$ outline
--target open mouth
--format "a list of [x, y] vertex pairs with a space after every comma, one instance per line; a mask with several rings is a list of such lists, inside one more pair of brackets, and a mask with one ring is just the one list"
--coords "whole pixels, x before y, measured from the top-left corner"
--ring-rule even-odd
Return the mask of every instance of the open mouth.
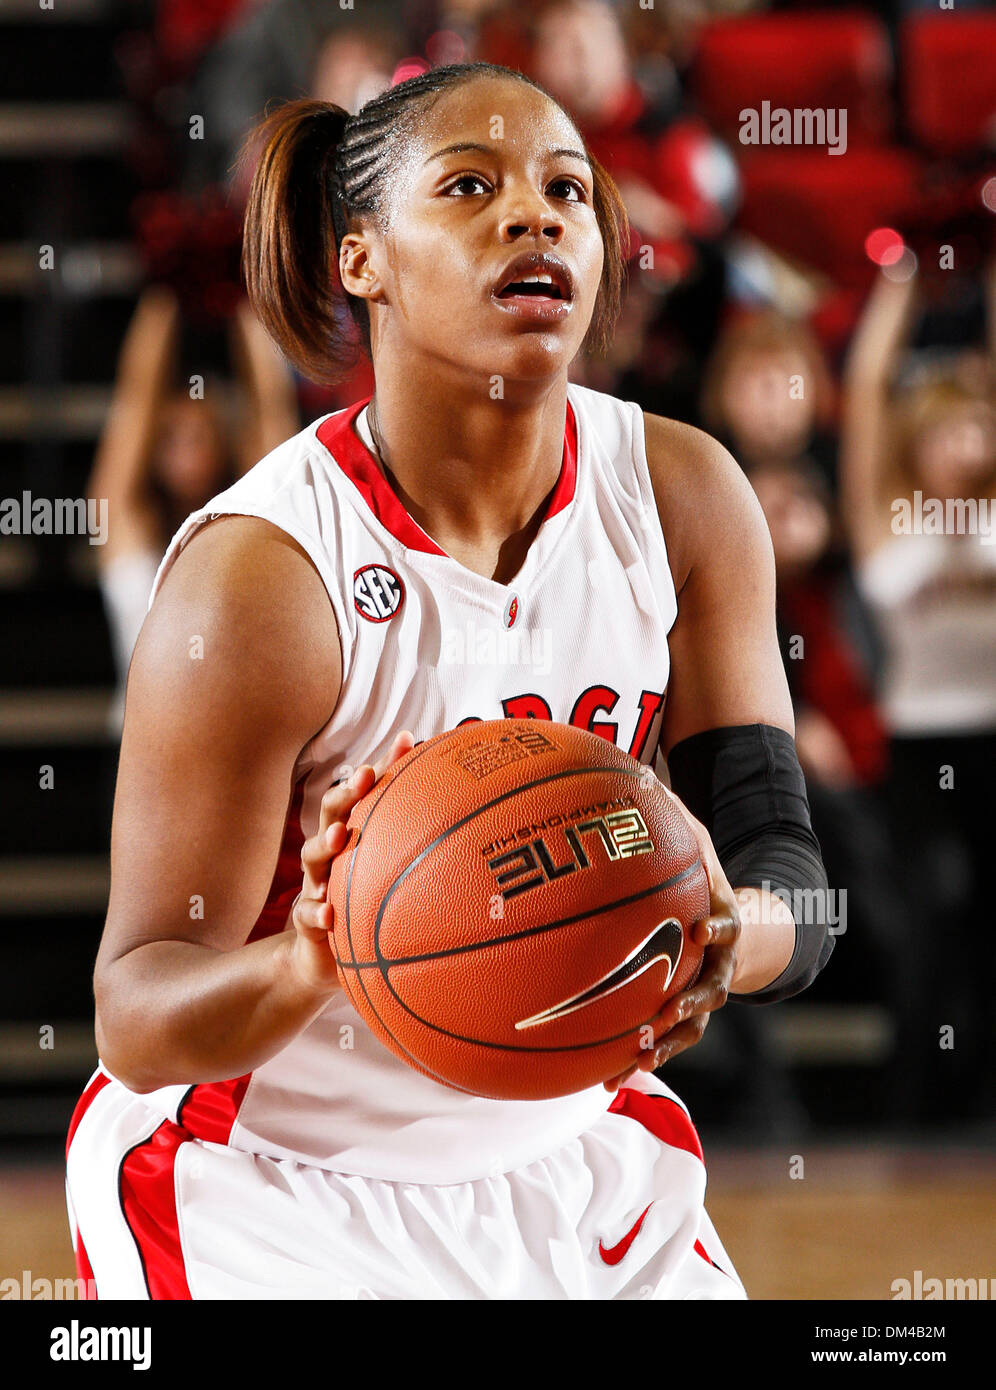
[[512, 281], [497, 293], [496, 298], [506, 298], [521, 296], [562, 300], [566, 297], [559, 286], [550, 275], [533, 275]]
[[570, 302], [573, 298], [573, 275], [565, 261], [549, 252], [532, 251], [516, 256], [508, 264], [491, 292], [497, 300], [525, 300]]
[[573, 275], [566, 262], [549, 253], [531, 252], [515, 257], [507, 266], [491, 292], [492, 304], [523, 326], [543, 328], [567, 320], [573, 308]]

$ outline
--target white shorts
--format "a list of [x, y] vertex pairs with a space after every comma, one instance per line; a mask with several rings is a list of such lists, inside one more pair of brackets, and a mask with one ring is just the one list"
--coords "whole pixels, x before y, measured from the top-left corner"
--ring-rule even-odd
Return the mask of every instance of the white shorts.
[[587, 1131], [543, 1159], [499, 1176], [442, 1186], [375, 1180], [254, 1154], [194, 1138], [180, 1127], [153, 1115], [140, 1097], [98, 1072], [76, 1110], [67, 1148], [67, 1201], [79, 1276], [93, 1281], [99, 1299], [745, 1299], [745, 1292], [704, 1208], [706, 1177], [699, 1140], [686, 1110], [668, 1088], [648, 1077], [652, 1092], [623, 1087], [605, 1114]]

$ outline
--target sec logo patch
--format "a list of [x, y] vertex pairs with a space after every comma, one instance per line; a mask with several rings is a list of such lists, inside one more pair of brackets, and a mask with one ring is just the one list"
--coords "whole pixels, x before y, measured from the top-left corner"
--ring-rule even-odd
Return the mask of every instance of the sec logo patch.
[[353, 585], [354, 605], [359, 614], [369, 622], [379, 623], [387, 621], [400, 609], [405, 597], [405, 588], [402, 579], [388, 568], [374, 564], [365, 566], [355, 572]]

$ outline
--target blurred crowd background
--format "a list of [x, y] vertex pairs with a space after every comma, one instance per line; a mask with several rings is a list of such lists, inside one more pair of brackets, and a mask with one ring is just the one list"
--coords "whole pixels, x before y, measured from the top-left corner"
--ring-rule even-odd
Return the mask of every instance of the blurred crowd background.
[[[4, 496], [107, 498], [108, 540], [0, 533], [0, 600], [6, 637], [0, 700], [4, 842], [0, 870], [7, 948], [1, 987], [0, 1135], [9, 1143], [59, 1137], [93, 1060], [90, 976], [106, 903], [109, 824], [124, 676], [159, 558], [182, 519], [291, 433], [373, 389], [367, 362], [334, 389], [302, 381], [275, 352], [247, 310], [239, 279], [240, 215], [252, 159], [238, 159], [247, 132], [265, 108], [308, 93], [354, 111], [384, 87], [430, 65], [482, 59], [525, 70], [561, 101], [618, 184], [632, 222], [629, 286], [619, 330], [606, 357], [575, 362], [573, 379], [707, 429], [729, 446], [753, 484], [771, 528], [778, 573], [778, 618], [816, 830], [824, 849], [839, 940], [829, 967], [806, 996], [771, 1011], [727, 1008], [667, 1075], [711, 1133], [762, 1139], [822, 1129], [986, 1132], [994, 1117], [991, 993], [996, 932], [990, 885], [996, 733], [996, 544], [984, 532], [996, 486], [996, 15], [987, 7], [907, 1], [849, 8], [727, 0], [352, 0], [77, 0], [47, 10], [31, 0], [8, 0], [0, 19], [6, 86], [0, 109], [0, 430]], [[846, 110], [846, 145], [745, 144], [742, 111]], [[980, 527], [896, 529], [896, 502], [974, 500]]]

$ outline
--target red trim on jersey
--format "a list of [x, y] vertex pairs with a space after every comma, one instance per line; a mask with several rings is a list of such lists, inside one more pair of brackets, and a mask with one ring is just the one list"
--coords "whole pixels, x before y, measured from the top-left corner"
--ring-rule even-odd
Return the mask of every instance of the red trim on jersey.
[[180, 1239], [175, 1190], [175, 1162], [178, 1149], [190, 1138], [185, 1129], [165, 1120], [149, 1139], [130, 1150], [121, 1163], [119, 1183], [121, 1208], [139, 1252], [150, 1297], [154, 1300], [191, 1300], [191, 1295], [186, 1277]]
[[368, 397], [333, 415], [318, 428], [315, 435], [360, 493], [374, 515], [391, 534], [408, 548], [442, 556], [446, 553], [418, 525], [406, 510], [388, 484], [374, 456], [355, 431], [354, 422], [372, 397]]
[[[392, 535], [410, 549], [438, 555], [447, 554], [412, 518], [388, 484], [375, 457], [356, 432], [353, 423], [372, 397], [366, 397], [332, 416], [317, 428], [316, 437], [361, 494], [373, 514]], [[544, 518], [544, 522], [566, 507], [575, 495], [577, 470], [577, 425], [572, 405], [567, 401], [563, 458], [560, 474]]]
[[82, 1094], [75, 1108], [71, 1118], [67, 1135], [66, 1148], [66, 1155], [68, 1160], [70, 1146], [80, 1123], [96, 1096], [110, 1082], [110, 1077], [101, 1072], [94, 1076]]
[[222, 1082], [194, 1085], [181, 1103], [178, 1113], [178, 1122], [189, 1135], [199, 1139], [224, 1145], [228, 1142], [252, 1075], [251, 1071], [240, 1077]]
[[682, 1149], [704, 1162], [704, 1156], [700, 1140], [689, 1116], [679, 1103], [664, 1095], [652, 1095], [624, 1086], [615, 1095], [608, 1112], [622, 1114], [640, 1123], [663, 1142], [672, 1147]]
[[277, 864], [265, 904], [247, 939], [250, 942], [275, 934], [283, 930], [293, 902], [302, 886], [301, 853], [305, 837], [301, 823], [304, 783], [304, 778], [295, 787], [286, 818]]
[[576, 417], [569, 400], [566, 415], [564, 449], [561, 471], [549, 505], [544, 517], [545, 522], [567, 506], [573, 498], [576, 490], [578, 441]]
[[121, 1164], [119, 1182], [121, 1208], [139, 1253], [150, 1297], [155, 1300], [187, 1300], [191, 1298], [184, 1265], [176, 1204], [175, 1161], [181, 1146], [195, 1138], [226, 1145], [251, 1077], [251, 1072], [241, 1077], [223, 1082], [192, 1086], [179, 1107], [180, 1124], [164, 1120], [149, 1139], [129, 1150]]

